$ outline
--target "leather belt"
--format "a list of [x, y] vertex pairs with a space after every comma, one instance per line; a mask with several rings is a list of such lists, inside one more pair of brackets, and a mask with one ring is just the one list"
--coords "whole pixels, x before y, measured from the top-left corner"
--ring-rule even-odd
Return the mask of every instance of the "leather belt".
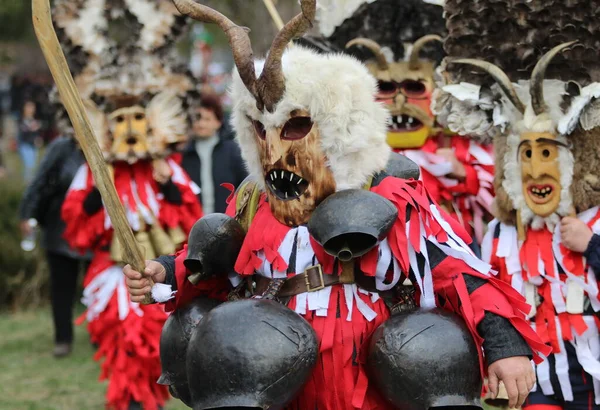
[[[285, 279], [276, 296], [284, 298], [308, 292], [310, 293], [338, 284], [344, 284], [355, 283], [364, 290], [381, 293], [376, 289], [375, 282], [375, 278], [366, 276], [362, 274], [356, 275], [354, 282], [347, 282], [342, 280], [342, 276], [323, 274], [321, 265], [315, 265], [306, 269], [304, 273]], [[266, 292], [269, 286], [273, 280], [269, 278], [259, 275], [255, 275], [254, 278], [256, 285], [255, 294], [260, 295]]]

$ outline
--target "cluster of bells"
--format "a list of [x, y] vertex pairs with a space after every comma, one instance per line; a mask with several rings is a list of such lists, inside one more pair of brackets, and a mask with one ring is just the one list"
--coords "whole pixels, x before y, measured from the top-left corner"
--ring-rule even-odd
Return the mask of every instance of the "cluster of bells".
[[[247, 299], [221, 303], [200, 296], [184, 308], [178, 309], [165, 322], [160, 341], [160, 356], [162, 364], [162, 374], [158, 382], [169, 387], [171, 394], [195, 410], [225, 408], [282, 409], [292, 401], [309, 377], [318, 357], [318, 342], [313, 329], [302, 317], [278, 302], [262, 299]], [[370, 379], [384, 398], [398, 409], [416, 410], [444, 407], [480, 408], [481, 382], [477, 349], [464, 323], [459, 317], [439, 309], [395, 314], [376, 330], [368, 347], [368, 370]]]
[[[169, 228], [166, 232], [157, 221], [149, 226], [141, 221], [139, 230], [134, 234], [136, 241], [144, 252], [144, 258], [147, 260], [154, 259], [160, 255], [169, 255], [175, 253], [188, 238], [180, 226]], [[124, 255], [124, 249], [122, 245], [115, 236], [110, 244], [110, 253], [111, 259], [115, 262], [125, 262]]]

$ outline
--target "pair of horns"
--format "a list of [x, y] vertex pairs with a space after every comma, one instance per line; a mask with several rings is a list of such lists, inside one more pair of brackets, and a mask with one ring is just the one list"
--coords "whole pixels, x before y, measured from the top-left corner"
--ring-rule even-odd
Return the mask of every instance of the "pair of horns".
[[[558, 45], [543, 55], [536, 65], [532, 73], [531, 78], [530, 91], [532, 108], [537, 116], [547, 112], [548, 108], [544, 99], [543, 84], [546, 71], [552, 59], [562, 51], [578, 42], [576, 40]], [[461, 59], [450, 62], [454, 64], [463, 64], [477, 67], [487, 72], [495, 81], [513, 104], [521, 113], [525, 112], [525, 106], [518, 96], [511, 81], [504, 71], [495, 65], [485, 61], [474, 59]]]
[[[374, 41], [364, 38], [357, 38], [352, 40], [346, 44], [346, 49], [358, 45], [368, 48], [375, 56], [379, 69], [383, 71], [389, 69], [389, 65], [380, 45]], [[442, 42], [442, 38], [437, 35], [427, 35], [415, 41], [409, 59], [409, 70], [417, 70], [421, 67], [419, 62], [421, 50], [425, 44], [434, 41]]]
[[176, 7], [181, 14], [186, 15], [200, 22], [217, 24], [227, 36], [233, 53], [234, 61], [244, 84], [257, 101], [257, 107], [262, 111], [265, 107], [269, 112], [273, 111], [274, 107], [281, 99], [285, 91], [285, 80], [283, 75], [281, 59], [287, 46], [293, 39], [301, 36], [312, 26], [316, 12], [316, 0], [301, 0], [301, 6], [302, 12], [296, 16], [281, 29], [273, 41], [261, 75], [257, 80], [254, 65], [253, 52], [247, 28], [238, 26], [224, 15], [209, 7], [197, 3], [193, 0], [173, 0]]

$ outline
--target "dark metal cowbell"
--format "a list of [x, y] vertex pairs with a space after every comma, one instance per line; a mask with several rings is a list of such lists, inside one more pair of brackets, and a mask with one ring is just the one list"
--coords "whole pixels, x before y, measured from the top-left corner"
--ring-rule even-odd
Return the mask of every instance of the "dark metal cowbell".
[[405, 156], [398, 153], [392, 152], [389, 160], [386, 166], [385, 173], [388, 175], [404, 179], [413, 179], [418, 180], [420, 176], [420, 169], [418, 165], [413, 161]]
[[190, 281], [195, 284], [199, 281], [215, 276], [226, 275], [233, 271], [234, 265], [242, 245], [246, 233], [239, 222], [225, 214], [216, 213], [204, 216], [194, 224], [190, 232], [188, 242], [187, 257], [184, 261], [185, 267], [194, 274], [190, 276]]
[[400, 410], [427, 410], [438, 407], [448, 407], [481, 408], [480, 398], [482, 385], [477, 348], [467, 327], [462, 319], [456, 315], [439, 309], [394, 315], [381, 325], [374, 333], [370, 343], [368, 370], [370, 377], [384, 398]]
[[308, 223], [308, 230], [315, 240], [322, 245], [326, 252], [344, 262], [364, 255], [387, 236], [398, 216], [398, 212], [395, 206], [387, 199], [370, 191], [357, 189], [350, 189], [337, 192], [324, 200], [314, 211]]
[[192, 406], [186, 370], [186, 357], [188, 345], [190, 339], [193, 331], [206, 314], [213, 308], [217, 306], [219, 302], [215, 300], [203, 297], [200, 297], [195, 299], [187, 305], [176, 310], [168, 317], [163, 327], [160, 340], [160, 356], [162, 367], [162, 373], [157, 383], [163, 385], [167, 385], [172, 396], [179, 399], [188, 406]]
[[190, 341], [187, 356], [187, 371], [194, 410], [226, 408], [282, 409], [296, 396], [310, 376], [318, 355], [318, 342], [313, 329], [302, 317], [283, 305], [269, 300], [247, 299], [222, 304], [211, 311], [196, 328]]

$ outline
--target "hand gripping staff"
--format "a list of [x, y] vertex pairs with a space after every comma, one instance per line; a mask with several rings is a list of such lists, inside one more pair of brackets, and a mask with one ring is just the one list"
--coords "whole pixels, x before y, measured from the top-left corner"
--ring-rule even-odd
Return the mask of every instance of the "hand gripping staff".
[[[112, 223], [116, 237], [123, 246], [123, 257], [137, 272], [143, 272], [145, 265], [143, 253], [135, 239], [126, 217], [123, 206], [120, 201], [98, 144], [82, 101], [72, 77], [52, 23], [50, 0], [32, 0], [32, 13], [34, 29], [39, 43], [51, 72], [64, 105], [74, 128], [76, 138], [90, 167], [95, 182], [103, 200]], [[154, 302], [150, 293], [145, 295], [144, 304], [149, 304]]]

